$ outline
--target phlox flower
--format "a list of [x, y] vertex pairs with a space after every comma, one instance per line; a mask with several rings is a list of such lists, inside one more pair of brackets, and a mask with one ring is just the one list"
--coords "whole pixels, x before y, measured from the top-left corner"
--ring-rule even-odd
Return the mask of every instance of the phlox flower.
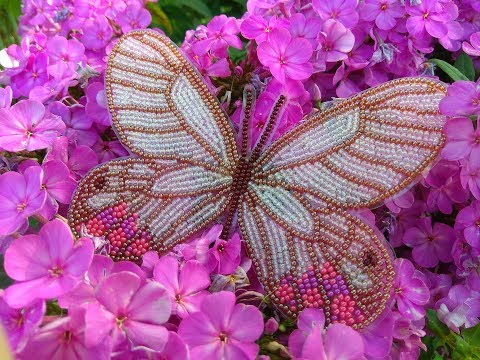
[[189, 360], [190, 358], [189, 354], [189, 350], [187, 346], [180, 336], [175, 332], [169, 331], [168, 335], [168, 339], [162, 352], [161, 353], [157, 353], [153, 355], [153, 359], [158, 360]]
[[85, 112], [87, 116], [93, 119], [98, 124], [103, 126], [107, 126], [111, 125], [111, 119], [109, 114], [105, 89], [105, 84], [101, 82], [95, 82], [88, 85], [85, 92], [86, 93], [87, 101], [85, 108]]
[[199, 310], [199, 305], [203, 299], [208, 293], [206, 290], [210, 285], [210, 279], [209, 274], [205, 268], [198, 262], [194, 260], [187, 261], [180, 270], [178, 260], [171, 256], [166, 256], [161, 258], [156, 264], [153, 273], [154, 279], [160, 283], [167, 291], [172, 303], [172, 312], [184, 319], [188, 314]]
[[300, 80], [307, 79], [312, 73], [312, 65], [309, 61], [313, 51], [309, 41], [302, 38], [292, 38], [289, 31], [283, 28], [272, 30], [269, 42], [264, 42], [259, 45], [257, 52], [258, 58], [263, 65], [268, 67], [273, 76], [282, 83], [285, 83], [287, 79]]
[[453, 228], [445, 224], [437, 222], [432, 225], [432, 217], [426, 217], [418, 220], [415, 226], [406, 230], [404, 234], [403, 240], [406, 245], [413, 248], [412, 254], [413, 258], [418, 265], [428, 268], [436, 266], [439, 261], [448, 262], [452, 260], [451, 252], [453, 244], [455, 240], [455, 234]]
[[422, 343], [421, 338], [425, 336], [426, 332], [423, 330], [425, 326], [425, 320], [424, 318], [417, 320], [411, 320], [406, 318], [398, 312], [393, 311], [392, 314], [394, 321], [393, 334], [394, 340], [393, 354], [395, 354], [396, 358], [405, 359], [418, 359], [420, 353], [420, 349], [427, 350], [426, 346]]
[[326, 20], [331, 19], [335, 20], [343, 24], [347, 28], [352, 28], [356, 26], [359, 19], [359, 15], [356, 9], [358, 4], [358, 0], [337, 0], [329, 1], [317, 0], [313, 0], [312, 3], [314, 8], [319, 15], [322, 20]]
[[27, 97], [32, 89], [37, 86], [43, 86], [48, 80], [48, 73], [47, 69], [49, 60], [48, 55], [44, 52], [36, 54], [30, 54], [22, 70], [11, 78], [11, 83], [13, 94], [15, 98], [22, 96]]
[[471, 205], [464, 208], [459, 212], [455, 220], [455, 230], [461, 231], [466, 240], [471, 246], [476, 248], [480, 248], [480, 201], [474, 201]]
[[399, 312], [406, 318], [414, 320], [420, 319], [421, 317], [425, 316], [425, 309], [424, 305], [429, 302], [429, 291], [423, 276], [419, 271], [415, 269], [413, 265], [409, 260], [399, 258], [394, 260], [395, 277], [394, 282], [395, 299], [396, 299]]
[[464, 285], [456, 285], [449, 289], [447, 297], [440, 300], [435, 305], [439, 319], [446, 324], [449, 328], [458, 333], [460, 327], [464, 326], [468, 328], [474, 326], [479, 322], [480, 312], [480, 297], [478, 292], [473, 291]]
[[392, 347], [394, 322], [393, 313], [387, 306], [383, 313], [379, 315], [377, 319], [372, 322], [371, 324], [359, 331], [363, 339], [365, 354], [367, 358], [380, 359], [387, 357], [390, 352]]
[[83, 27], [83, 36], [81, 37], [81, 41], [85, 48], [93, 50], [99, 50], [104, 48], [109, 42], [113, 35], [113, 31], [106, 17], [99, 14], [95, 19], [88, 19], [85, 23]]
[[99, 137], [96, 142], [92, 148], [97, 156], [98, 158], [98, 162], [101, 163], [111, 160], [118, 157], [125, 156], [129, 154], [127, 150], [123, 147], [120, 141], [116, 140], [109, 141], [103, 140]]
[[254, 360], [258, 352], [259, 347], [255, 342], [261, 335], [264, 327], [262, 315], [256, 307], [249, 305], [235, 304], [235, 295], [230, 292], [220, 292], [207, 295], [200, 305], [200, 311], [189, 315], [179, 325], [178, 334], [189, 346], [192, 359], [229, 359], [233, 360], [248, 359]]
[[50, 60], [48, 70], [49, 74], [57, 78], [63, 77], [65, 72], [72, 73], [76, 70], [78, 64], [84, 62], [85, 57], [84, 55], [85, 49], [82, 43], [75, 39], [70, 39], [68, 40], [64, 37], [58, 35], [51, 38], [47, 41], [46, 49]]
[[268, 20], [263, 17], [256, 15], [252, 15], [242, 20], [240, 27], [241, 33], [245, 38], [255, 40], [257, 44], [270, 40], [270, 35], [273, 30], [279, 28], [288, 28], [289, 24], [289, 20], [284, 18], [278, 18], [275, 16], [270, 17]]
[[28, 169], [22, 174], [14, 172], [6, 172], [0, 176], [0, 235], [7, 235], [14, 232], [26, 221], [28, 217], [40, 211], [44, 204], [47, 196], [46, 190], [42, 189], [43, 175], [42, 169], [38, 167], [33, 167]]
[[331, 324], [324, 332], [325, 318], [322, 310], [316, 309], [305, 309], [298, 317], [297, 325], [298, 329], [294, 330], [290, 336], [288, 342], [289, 349], [294, 358], [326, 360], [345, 359], [355, 360], [364, 358], [364, 346], [362, 338], [360, 334], [349, 326], [338, 323]]
[[126, 342], [133, 347], [142, 346], [154, 351], [162, 351], [168, 339], [168, 331], [162, 325], [169, 319], [171, 312], [171, 302], [165, 289], [158, 282], [150, 282], [144, 283], [140, 277], [134, 273], [126, 271], [111, 274], [100, 283], [95, 291], [96, 302], [89, 302], [86, 306], [86, 346], [96, 346], [112, 336], [114, 348]]
[[463, 51], [469, 55], [474, 56], [480, 56], [480, 32], [476, 32], [472, 34], [471, 33], [469, 40], [469, 42], [463, 41], [462, 46]]
[[[449, 116], [468, 116], [480, 113], [480, 84], [470, 81], [459, 80], [448, 86], [447, 91], [447, 96], [442, 99], [439, 105], [439, 108], [442, 113]], [[455, 129], [453, 127], [451, 132], [453, 133]]]
[[227, 77], [231, 75], [230, 66], [228, 62], [227, 59], [223, 58], [216, 60], [218, 61], [212, 62], [212, 56], [208, 54], [205, 54], [201, 56], [195, 55], [193, 61], [195, 65], [201, 74], [208, 79], [208, 77]]
[[9, 342], [10, 348], [16, 352], [22, 349], [32, 334], [35, 333], [42, 321], [46, 309], [44, 301], [38, 301], [26, 307], [18, 309], [12, 308], [0, 297], [0, 322], [7, 334]]
[[57, 297], [74, 288], [85, 274], [91, 262], [93, 255], [93, 243], [88, 239], [79, 239], [75, 243], [70, 229], [67, 224], [60, 220], [53, 220], [42, 226], [38, 235], [26, 235], [19, 238], [12, 243], [5, 253], [5, 272], [13, 279], [18, 281], [5, 290], [4, 299], [10, 306], [17, 308], [23, 307], [33, 303], [36, 299], [48, 299]]
[[444, 129], [447, 141], [442, 151], [442, 155], [445, 159], [452, 160], [461, 160], [465, 159], [474, 163], [480, 163], [480, 128], [475, 129], [471, 120], [465, 117], [451, 119], [446, 123]]
[[102, 343], [95, 346], [86, 346], [85, 339], [85, 330], [86, 326], [85, 319], [85, 310], [81, 308], [72, 309], [66, 317], [60, 318], [45, 325], [33, 337], [28, 343], [26, 347], [18, 356], [18, 360], [39, 359], [82, 360], [87, 359], [105, 360], [110, 359], [112, 347], [110, 339], [108, 339]]
[[473, 196], [478, 200], [480, 199], [480, 163], [468, 162], [461, 168], [460, 178], [461, 182], [464, 189], [469, 189]]
[[46, 148], [52, 144], [56, 137], [62, 134], [65, 129], [65, 124], [58, 117], [45, 114], [45, 108], [42, 103], [32, 100], [22, 100], [14, 105], [9, 109], [0, 109], [0, 147], [8, 151], [16, 152], [25, 150], [32, 151]]
[[290, 32], [293, 38], [303, 38], [311, 42], [313, 48], [315, 45], [315, 40], [322, 27], [322, 21], [316, 17], [312, 17], [306, 18], [303, 14], [299, 13], [291, 16], [289, 20], [290, 20]]
[[146, 28], [150, 23], [152, 19], [150, 12], [145, 8], [143, 2], [137, 1], [130, 1], [129, 3], [123, 11], [119, 12], [115, 19], [116, 23], [120, 25], [123, 33], [126, 33], [130, 31], [135, 29]]
[[228, 54], [227, 50], [229, 46], [239, 49], [242, 49], [242, 43], [240, 39], [237, 35], [239, 32], [238, 24], [236, 19], [222, 14], [218, 16], [213, 17], [208, 24], [206, 30], [206, 38], [193, 44], [192, 50], [198, 55], [203, 55], [209, 51], [214, 55], [220, 58], [225, 58]]
[[417, 5], [412, 5], [407, 1], [405, 5], [406, 12], [410, 15], [406, 23], [407, 30], [413, 35], [425, 32], [436, 38], [440, 38], [448, 34], [448, 29], [447, 23], [457, 18], [458, 14], [458, 8], [453, 2], [436, 0], [423, 0]]
[[319, 33], [318, 38], [318, 44], [317, 61], [324, 62], [335, 62], [346, 59], [349, 56], [346, 54], [352, 50], [355, 42], [355, 38], [352, 32], [341, 23], [331, 19], [325, 21], [322, 27], [322, 32]]
[[366, 0], [361, 10], [362, 18], [368, 21], [374, 21], [377, 27], [382, 30], [389, 30], [395, 27], [398, 18], [401, 18], [405, 13], [404, 9], [397, 0]]
[[9, 86], [7, 86], [3, 88], [0, 88], [0, 108], [10, 108], [12, 100], [13, 95], [12, 88]]

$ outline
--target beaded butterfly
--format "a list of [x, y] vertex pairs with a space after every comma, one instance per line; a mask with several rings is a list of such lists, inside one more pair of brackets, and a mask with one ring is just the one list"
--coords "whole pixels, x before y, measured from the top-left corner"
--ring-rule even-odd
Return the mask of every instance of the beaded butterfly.
[[392, 256], [380, 232], [355, 215], [352, 211], [378, 205], [407, 187], [431, 164], [444, 143], [443, 126], [446, 119], [438, 113], [438, 103], [445, 93], [444, 85], [427, 78], [409, 78], [394, 80], [341, 101], [329, 109], [309, 116], [294, 129], [269, 145], [285, 100], [280, 96], [255, 146], [249, 146], [249, 125], [254, 100], [253, 89], [246, 87], [240, 133], [242, 140], [237, 143], [229, 119], [194, 68], [167, 37], [152, 30], [131, 32], [119, 40], [109, 56], [106, 78], [106, 93], [114, 127], [121, 141], [131, 152], [131, 157], [110, 161], [92, 170], [80, 183], [72, 201], [69, 220], [77, 234], [83, 229], [93, 236], [104, 237], [109, 244], [109, 254], [113, 259], [139, 261], [147, 249], [164, 253], [216, 223], [223, 223], [225, 238], [238, 226], [259, 279], [273, 303], [285, 315], [295, 317], [303, 308], [323, 308], [328, 322], [342, 322], [359, 329], [368, 325], [382, 312], [391, 293], [393, 277]]

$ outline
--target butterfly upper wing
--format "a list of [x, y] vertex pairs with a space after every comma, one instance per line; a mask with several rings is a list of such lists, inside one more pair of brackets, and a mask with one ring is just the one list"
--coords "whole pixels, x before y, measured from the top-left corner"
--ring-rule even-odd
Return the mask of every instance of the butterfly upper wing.
[[208, 89], [205, 83], [191, 64], [180, 54], [179, 50], [168, 38], [153, 30], [142, 30], [131, 32], [119, 39], [109, 56], [106, 77], [106, 93], [113, 124], [123, 144], [135, 154], [144, 158], [171, 159], [188, 161], [193, 160], [204, 162], [216, 166], [230, 167], [235, 164], [237, 156], [235, 139], [228, 118]]
[[227, 206], [231, 196], [232, 173], [237, 161], [235, 138], [227, 118], [215, 97], [211, 95], [201, 77], [168, 38], [152, 30], [132, 31], [118, 40], [109, 57], [106, 75], [106, 94], [114, 128], [122, 142], [136, 156], [108, 162], [92, 170], [80, 183], [75, 193], [69, 213], [69, 221], [78, 234], [84, 231], [107, 240], [110, 255], [115, 259], [138, 261], [146, 250], [166, 251], [218, 219]]
[[397, 193], [410, 184], [435, 158], [444, 142], [443, 129], [445, 118], [438, 113], [438, 103], [445, 93], [445, 88], [435, 81], [419, 78], [395, 80], [352, 97], [323, 112], [313, 115], [295, 129], [272, 144], [254, 165], [254, 174], [246, 196], [239, 210], [239, 224], [260, 278], [276, 305], [287, 314], [294, 314], [306, 307], [322, 307], [329, 322], [342, 321], [359, 329], [372, 322], [384, 308], [390, 294], [393, 277], [392, 256], [378, 231], [354, 215], [350, 210], [375, 205]]

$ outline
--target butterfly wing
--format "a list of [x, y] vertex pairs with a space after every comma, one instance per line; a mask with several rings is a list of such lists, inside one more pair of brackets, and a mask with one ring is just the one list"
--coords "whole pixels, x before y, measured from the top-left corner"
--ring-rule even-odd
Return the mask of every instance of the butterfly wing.
[[92, 170], [80, 183], [74, 196], [69, 213], [69, 221], [78, 233], [85, 231], [92, 235], [106, 239], [110, 254], [114, 259], [138, 261], [143, 253], [151, 249], [161, 252], [167, 251], [217, 219], [225, 209], [230, 198], [231, 174], [236, 165], [236, 145], [233, 133], [227, 118], [215, 97], [211, 95], [201, 77], [168, 38], [154, 31], [143, 30], [131, 32], [119, 40], [109, 56], [106, 75], [106, 90], [109, 110], [112, 116], [113, 126], [122, 142], [133, 153], [133, 157], [111, 161]]
[[329, 322], [341, 321], [359, 329], [372, 322], [384, 308], [390, 294], [393, 277], [392, 256], [379, 232], [353, 214], [350, 210], [376, 205], [407, 187], [436, 157], [444, 142], [443, 129], [445, 118], [438, 113], [438, 104], [446, 89], [440, 84], [426, 78], [398, 79], [366, 91], [341, 102], [329, 110], [313, 115], [295, 129], [272, 144], [254, 165], [254, 174], [244, 201], [239, 210], [239, 224], [261, 281], [280, 310], [292, 316], [305, 307], [323, 308]]

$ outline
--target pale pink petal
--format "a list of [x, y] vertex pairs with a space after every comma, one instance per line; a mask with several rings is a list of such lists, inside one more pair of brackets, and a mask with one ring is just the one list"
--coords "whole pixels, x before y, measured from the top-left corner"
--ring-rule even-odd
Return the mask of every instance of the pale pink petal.
[[107, 308], [107, 310], [115, 314], [126, 311], [132, 298], [140, 286], [141, 280], [138, 276], [129, 272], [119, 272], [109, 276], [97, 287], [96, 294], [97, 299]]
[[125, 324], [125, 331], [129, 340], [131, 340], [135, 345], [140, 346], [144, 346], [154, 350], [155, 351], [162, 351], [164, 348], [168, 338], [168, 333], [167, 329], [162, 326], [140, 322], [128, 320]]
[[192, 294], [201, 290], [208, 288], [211, 283], [209, 274], [202, 264], [196, 261], [192, 260], [186, 263], [183, 267], [180, 272], [179, 281], [179, 292], [182, 294]]
[[155, 266], [153, 273], [155, 280], [162, 284], [169, 292], [175, 294], [179, 291], [179, 287], [178, 276], [179, 278], [178, 269], [179, 268], [178, 261], [172, 256], [164, 256], [159, 259]]
[[73, 236], [69, 227], [66, 223], [58, 219], [54, 219], [43, 226], [40, 231], [39, 234], [43, 241], [45, 241], [50, 259], [50, 263], [53, 265], [63, 263], [66, 258], [68, 257], [73, 246]]
[[363, 359], [364, 349], [363, 341], [361, 335], [350, 327], [342, 324], [333, 324], [327, 329], [324, 342], [326, 357], [328, 359], [348, 359], [350, 360]]
[[264, 325], [262, 316], [259, 310], [254, 306], [241, 304], [237, 304], [234, 308], [230, 322], [231, 336], [242, 342], [254, 342], [259, 338], [263, 331]]
[[15, 240], [6, 251], [4, 265], [6, 273], [13, 279], [20, 281], [31, 280], [48, 274], [50, 263], [48, 254], [44, 240], [37, 235], [26, 235]]
[[85, 341], [86, 345], [90, 347], [100, 344], [110, 332], [115, 325], [115, 316], [111, 313], [105, 310], [100, 304], [96, 303], [90, 303], [86, 306], [85, 321]]
[[171, 302], [164, 288], [160, 284], [153, 282], [147, 283], [138, 290], [132, 298], [127, 310], [129, 318], [138, 322], [143, 322], [155, 324], [163, 324], [169, 319], [171, 312]]

